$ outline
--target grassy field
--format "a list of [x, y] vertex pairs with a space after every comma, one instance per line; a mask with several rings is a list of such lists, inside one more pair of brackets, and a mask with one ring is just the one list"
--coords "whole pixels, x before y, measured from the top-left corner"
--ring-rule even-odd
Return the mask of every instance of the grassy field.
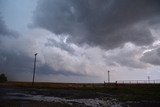
[[22, 88], [39, 89], [46, 89], [50, 91], [55, 90], [61, 90], [59, 89], [66, 90], [73, 90], [88, 91], [103, 93], [109, 94], [111, 95], [120, 101], [160, 101], [160, 84], [117, 84], [113, 83], [107, 84], [99, 84], [101, 83], [94, 84], [90, 83], [86, 84], [82, 83], [39, 83], [34, 83], [34, 85], [31, 84], [33, 83], [27, 82], [8, 82], [6, 83], [0, 83], [0, 87], [3, 88]]

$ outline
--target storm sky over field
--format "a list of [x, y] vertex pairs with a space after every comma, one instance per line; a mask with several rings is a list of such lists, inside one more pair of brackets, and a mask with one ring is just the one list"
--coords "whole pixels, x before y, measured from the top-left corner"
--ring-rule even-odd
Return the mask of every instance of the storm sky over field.
[[160, 79], [160, 0], [0, 0], [0, 73], [4, 73], [8, 76], [9, 80], [22, 81], [32, 81], [34, 54], [38, 53], [37, 58], [36, 81], [61, 82], [100, 82], [107, 81], [107, 71], [110, 70], [111, 81], [122, 80], [146, 80], [149, 75], [151, 79]]

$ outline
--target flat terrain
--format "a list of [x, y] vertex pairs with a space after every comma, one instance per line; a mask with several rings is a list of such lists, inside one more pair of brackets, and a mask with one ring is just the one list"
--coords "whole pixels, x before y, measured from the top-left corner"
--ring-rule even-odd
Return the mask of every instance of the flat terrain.
[[32, 107], [36, 106], [43, 107], [50, 107], [54, 106], [61, 107], [65, 106], [70, 107], [76, 107], [74, 106], [81, 107], [108, 107], [115, 107], [113, 106], [120, 107], [127, 107], [125, 106], [134, 107], [160, 107], [160, 84], [117, 84], [113, 83], [107, 84], [87, 84], [65, 83], [35, 83], [33, 86], [31, 83], [27, 82], [8, 82], [6, 83], [1, 83], [0, 86], [0, 107]]

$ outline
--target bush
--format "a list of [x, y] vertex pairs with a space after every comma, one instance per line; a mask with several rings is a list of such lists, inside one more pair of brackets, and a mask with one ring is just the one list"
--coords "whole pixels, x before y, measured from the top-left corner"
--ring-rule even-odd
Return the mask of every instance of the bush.
[[5, 74], [0, 74], [0, 83], [8, 82], [7, 81], [7, 76], [6, 78]]

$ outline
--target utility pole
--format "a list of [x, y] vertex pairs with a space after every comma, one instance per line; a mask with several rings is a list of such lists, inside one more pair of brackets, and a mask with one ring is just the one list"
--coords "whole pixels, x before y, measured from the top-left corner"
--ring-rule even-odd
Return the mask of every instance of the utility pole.
[[150, 83], [150, 76], [146, 77], [148, 78], [148, 83]]
[[108, 83], [110, 83], [110, 73], [109, 75], [110, 71], [108, 71]]
[[35, 56], [34, 62], [34, 66], [33, 75], [32, 86], [34, 85], [35, 74], [36, 66], [36, 57], [38, 53], [34, 54]]

